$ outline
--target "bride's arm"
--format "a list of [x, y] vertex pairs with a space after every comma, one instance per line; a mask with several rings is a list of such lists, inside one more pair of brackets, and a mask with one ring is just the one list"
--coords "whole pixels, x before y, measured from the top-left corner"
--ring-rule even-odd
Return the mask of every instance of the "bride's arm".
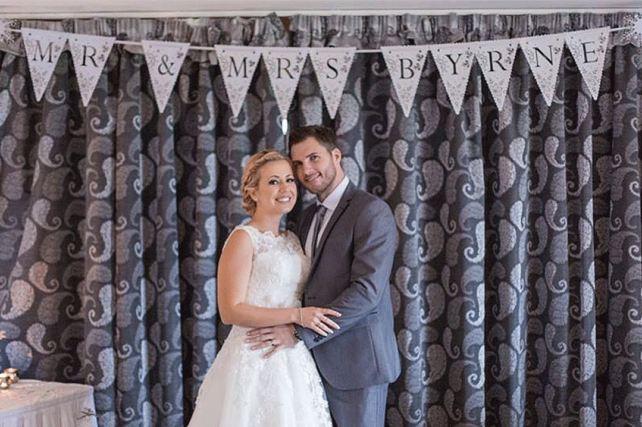
[[296, 323], [309, 328], [325, 336], [330, 329], [338, 326], [326, 315], [339, 316], [336, 311], [329, 309], [316, 307], [296, 308], [269, 308], [252, 305], [245, 303], [247, 290], [250, 279], [252, 264], [253, 249], [251, 240], [247, 232], [233, 232], [224, 246], [218, 265], [217, 280], [217, 297], [220, 317], [224, 323], [257, 328], [292, 323]]

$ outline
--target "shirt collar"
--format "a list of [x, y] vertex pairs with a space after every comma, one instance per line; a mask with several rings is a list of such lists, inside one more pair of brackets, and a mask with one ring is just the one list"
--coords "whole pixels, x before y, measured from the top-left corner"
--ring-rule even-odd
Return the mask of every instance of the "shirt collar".
[[348, 186], [349, 180], [345, 175], [342, 181], [341, 181], [322, 203], [329, 211], [334, 211], [338, 205], [344, 193]]

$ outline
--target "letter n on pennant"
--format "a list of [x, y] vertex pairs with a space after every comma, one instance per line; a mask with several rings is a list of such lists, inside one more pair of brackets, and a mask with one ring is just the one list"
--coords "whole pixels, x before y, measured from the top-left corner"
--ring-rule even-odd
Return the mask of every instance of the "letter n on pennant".
[[550, 35], [538, 36], [521, 39], [519, 43], [526, 58], [544, 99], [547, 105], [551, 106], [555, 92], [559, 70], [559, 67], [564, 46], [564, 36], [561, 34], [554, 34]]

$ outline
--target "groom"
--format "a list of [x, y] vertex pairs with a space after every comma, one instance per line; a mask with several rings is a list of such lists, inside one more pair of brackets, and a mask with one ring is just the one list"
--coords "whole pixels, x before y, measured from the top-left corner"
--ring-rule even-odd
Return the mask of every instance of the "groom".
[[296, 175], [304, 187], [317, 196], [318, 204], [308, 207], [302, 214], [296, 229], [306, 253], [312, 257], [311, 271], [305, 289], [303, 304], [328, 307], [341, 312], [341, 317], [333, 319], [341, 327], [324, 337], [308, 329], [291, 325], [257, 329], [249, 332], [249, 342], [256, 342], [255, 348], [272, 345], [271, 354], [281, 346], [291, 346], [301, 339], [312, 353], [322, 377], [331, 413], [337, 427], [379, 427], [384, 425], [388, 384], [396, 379], [400, 372], [399, 356], [393, 326], [393, 318], [390, 291], [390, 277], [397, 238], [394, 218], [388, 206], [380, 199], [358, 188], [347, 179], [341, 165], [342, 154], [336, 143], [336, 135], [332, 129], [315, 125], [294, 129], [289, 137], [290, 152]]

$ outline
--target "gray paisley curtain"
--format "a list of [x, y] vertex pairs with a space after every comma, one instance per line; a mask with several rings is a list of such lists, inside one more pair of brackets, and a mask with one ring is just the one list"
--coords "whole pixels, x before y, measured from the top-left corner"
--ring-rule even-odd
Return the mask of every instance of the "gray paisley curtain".
[[[432, 60], [428, 59], [410, 117], [403, 116], [380, 53], [357, 54], [336, 120], [329, 119], [310, 63], [306, 66], [288, 118], [290, 126], [322, 122], [336, 128], [345, 154], [344, 167], [354, 183], [383, 198], [394, 212], [400, 239], [392, 277], [396, 332], [402, 358], [402, 375], [389, 391], [387, 426], [639, 426], [642, 421], [642, 271], [640, 195], [641, 50], [615, 33], [606, 59], [599, 99], [592, 100], [569, 52], [564, 52], [554, 104], [547, 108], [522, 53], [518, 53], [504, 110], [497, 111], [478, 67], [472, 69], [462, 113], [454, 115]], [[43, 101], [35, 102], [26, 61], [17, 42], [0, 47], [0, 365], [19, 367], [22, 377], [92, 384], [100, 426], [182, 426], [189, 420], [197, 390], [226, 333], [216, 314], [216, 261], [228, 231], [245, 218], [239, 202], [239, 177], [244, 158], [260, 148], [284, 149], [281, 120], [265, 68], [258, 68], [241, 116], [233, 119], [215, 58], [203, 51], [193, 51], [183, 66], [167, 110], [158, 113], [143, 55], [134, 45], [114, 48], [89, 107], [82, 107], [70, 55], [63, 53]], [[175, 40], [210, 46], [215, 43], [272, 46], [355, 46], [367, 50], [386, 45], [443, 43], [519, 37], [625, 24], [625, 14], [555, 14], [551, 15], [381, 16], [293, 16], [288, 31], [278, 17], [181, 20], [96, 19], [52, 22], [22, 21], [22, 26], [139, 39]]]

